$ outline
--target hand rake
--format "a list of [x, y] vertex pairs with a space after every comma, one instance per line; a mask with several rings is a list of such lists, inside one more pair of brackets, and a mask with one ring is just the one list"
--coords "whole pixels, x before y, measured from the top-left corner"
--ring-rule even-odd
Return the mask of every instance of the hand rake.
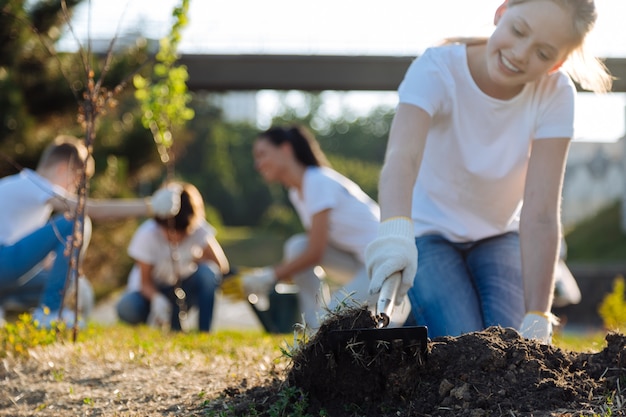
[[397, 290], [401, 281], [401, 273], [396, 273], [384, 281], [379, 297], [374, 316], [375, 327], [338, 330], [331, 330], [330, 335], [331, 341], [340, 349], [345, 349], [348, 344], [363, 342], [369, 346], [379, 350], [380, 346], [390, 349], [399, 342], [404, 349], [410, 350], [410, 348], [418, 347], [418, 353], [424, 361], [427, 357], [428, 330], [426, 326], [408, 326], [392, 328], [388, 327], [395, 305]]

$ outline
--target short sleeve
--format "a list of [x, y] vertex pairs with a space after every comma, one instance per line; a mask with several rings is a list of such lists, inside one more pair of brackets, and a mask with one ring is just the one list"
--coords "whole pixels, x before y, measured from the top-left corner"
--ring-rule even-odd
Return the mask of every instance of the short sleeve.
[[543, 98], [538, 108], [537, 123], [534, 136], [535, 139], [556, 138], [572, 138], [574, 134], [574, 112], [576, 93], [575, 87], [567, 75], [563, 73], [559, 72], [554, 74], [540, 87], [541, 95]]
[[426, 49], [423, 55], [414, 60], [409, 67], [398, 89], [399, 98], [399, 102], [414, 105], [422, 109], [432, 116], [437, 112], [444, 111], [446, 107], [448, 92], [450, 89], [446, 80], [451, 80], [451, 76], [445, 64], [440, 58], [437, 53], [437, 49]]
[[320, 170], [309, 170], [306, 180], [308, 182], [304, 188], [305, 192], [304, 199], [307, 210], [311, 217], [319, 212], [336, 207], [338, 201], [337, 194], [339, 192], [340, 185], [327, 176], [321, 174]]
[[128, 248], [128, 254], [132, 259], [152, 265], [157, 263], [158, 259], [154, 258], [158, 256], [159, 251], [155, 247], [159, 242], [155, 239], [154, 232], [156, 225], [153, 220], [147, 220], [137, 229], [130, 242]]

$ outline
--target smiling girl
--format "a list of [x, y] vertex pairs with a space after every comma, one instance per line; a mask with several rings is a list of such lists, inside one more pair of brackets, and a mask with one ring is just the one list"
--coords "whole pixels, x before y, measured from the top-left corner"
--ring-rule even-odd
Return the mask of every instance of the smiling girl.
[[610, 91], [612, 79], [600, 62], [585, 52], [584, 41], [597, 19], [593, 0], [508, 0], [497, 9], [495, 16], [496, 29], [488, 39], [457, 39], [429, 49], [410, 66], [399, 88], [399, 106], [391, 130], [379, 186], [381, 221], [377, 238], [367, 247], [366, 260], [370, 274], [370, 299], [377, 298], [383, 282], [396, 271], [403, 272], [399, 295], [408, 293], [417, 324], [428, 325], [430, 337], [462, 334], [495, 325], [519, 329], [523, 336], [550, 343], [553, 319], [550, 313], [561, 234], [560, 201], [567, 153], [573, 133], [575, 90], [572, 80], [595, 92]]

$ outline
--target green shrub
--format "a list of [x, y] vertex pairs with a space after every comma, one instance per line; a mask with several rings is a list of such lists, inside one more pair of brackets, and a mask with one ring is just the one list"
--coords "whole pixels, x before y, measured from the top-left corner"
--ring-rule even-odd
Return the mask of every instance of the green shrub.
[[626, 330], [626, 309], [625, 290], [626, 284], [623, 276], [620, 275], [615, 278], [614, 282], [613, 291], [605, 296], [599, 308], [599, 314], [603, 321], [605, 328], [608, 330], [620, 332]]
[[302, 232], [303, 230], [301, 223], [294, 209], [290, 206], [278, 204], [272, 204], [265, 213], [262, 218], [261, 225], [261, 230], [269, 231], [287, 236]]
[[60, 325], [58, 329], [49, 330], [40, 328], [34, 323], [30, 314], [21, 314], [15, 322], [8, 321], [4, 325], [0, 327], [0, 358], [6, 357], [9, 354], [19, 357], [28, 357], [30, 348], [37, 346], [51, 344], [57, 341], [57, 337], [63, 334], [66, 326]]

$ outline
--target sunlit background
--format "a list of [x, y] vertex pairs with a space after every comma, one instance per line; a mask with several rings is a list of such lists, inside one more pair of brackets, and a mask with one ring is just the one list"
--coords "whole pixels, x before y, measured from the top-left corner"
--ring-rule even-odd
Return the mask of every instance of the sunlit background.
[[[290, 0], [191, 0], [188, 26], [185, 30], [180, 52], [199, 54], [313, 54], [418, 56], [426, 48], [441, 39], [450, 36], [488, 35], [493, 29], [493, 13], [502, 0], [388, 0], [318, 0], [312, 1]], [[139, 36], [155, 39], [163, 37], [170, 29], [171, 11], [180, 1], [172, 0], [88, 0], [76, 8], [72, 23], [75, 35], [84, 45], [89, 38], [94, 43], [107, 42], [114, 36], [131, 41]], [[576, 115], [576, 140], [613, 142], [624, 136], [625, 95], [620, 93], [600, 97], [581, 92]], [[626, 24], [626, 0], [596, 0], [599, 16], [596, 28], [589, 40], [589, 47], [598, 57], [626, 57]], [[331, 116], [345, 107], [364, 114], [376, 105], [396, 106], [396, 93], [389, 92], [324, 92], [324, 111]], [[256, 123], [265, 128], [282, 103], [297, 106], [301, 99], [296, 91], [284, 98], [271, 91], [256, 92]], [[68, 32], [60, 46], [67, 50], [76, 49], [77, 43]]]

